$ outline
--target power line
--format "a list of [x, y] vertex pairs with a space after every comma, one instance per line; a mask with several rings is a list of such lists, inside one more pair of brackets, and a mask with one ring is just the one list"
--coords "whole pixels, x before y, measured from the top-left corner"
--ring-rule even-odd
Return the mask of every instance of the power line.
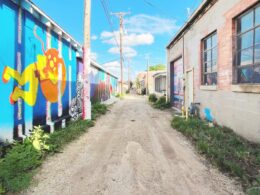
[[[176, 15], [174, 16], [167, 13], [159, 7], [150, 1], [146, 0], [143, 0], [144, 3], [149, 6], [157, 10], [162, 14], [165, 16], [167, 16], [173, 18], [178, 19], [178, 21], [180, 21], [184, 23], [188, 23], [187, 22], [188, 19], [184, 19], [177, 16]], [[195, 10], [195, 8], [198, 1], [202, 1], [200, 0], [196, 0], [191, 9], [192, 9], [192, 14]]]
[[[106, 17], [108, 23], [110, 27], [110, 29], [113, 35], [113, 39], [115, 40], [116, 45], [120, 51], [120, 46], [118, 42], [117, 37], [115, 33], [115, 31], [113, 25], [112, 19], [111, 19], [109, 10], [108, 6], [109, 8], [109, 3], [104, 0], [100, 0], [102, 6]], [[123, 54], [123, 61], [125, 64], [125, 57]]]
[[110, 27], [111, 32], [112, 32], [116, 43], [119, 48], [119, 45], [115, 34], [112, 21], [108, 10], [108, 7], [105, 1], [104, 0], [100, 0], [101, 3], [104, 10], [105, 15]]
[[120, 60], [120, 58], [114, 58], [114, 59], [107, 61], [103, 63], [102, 64], [102, 65], [112, 62]]

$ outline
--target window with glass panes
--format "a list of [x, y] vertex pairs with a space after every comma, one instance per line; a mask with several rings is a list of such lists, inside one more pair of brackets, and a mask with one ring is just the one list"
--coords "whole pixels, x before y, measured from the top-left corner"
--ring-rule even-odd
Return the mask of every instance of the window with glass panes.
[[216, 85], [217, 83], [217, 34], [216, 32], [203, 39], [203, 85]]
[[237, 39], [236, 60], [236, 73], [237, 77], [236, 79], [237, 83], [260, 83], [260, 4], [259, 4], [248, 11], [244, 14], [238, 17], [236, 21], [237, 25]]

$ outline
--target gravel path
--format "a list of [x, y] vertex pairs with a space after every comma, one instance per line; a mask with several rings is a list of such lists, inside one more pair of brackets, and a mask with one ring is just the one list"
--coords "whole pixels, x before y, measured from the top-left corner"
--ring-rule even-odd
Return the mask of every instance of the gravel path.
[[205, 160], [196, 153], [190, 143], [179, 133], [170, 127], [171, 113], [156, 110], [146, 103], [146, 98], [135, 96], [128, 96], [123, 100], [118, 102], [113, 106], [111, 111], [99, 119], [95, 127], [91, 128], [88, 132], [75, 142], [67, 146], [63, 152], [54, 156], [49, 158], [43, 165], [41, 169], [35, 178], [35, 184], [23, 194], [51, 195], [62, 194], [62, 195], [71, 194], [75, 195], [82, 194], [105, 194], [112, 195], [143, 194], [166, 194], [183, 195], [188, 194], [192, 195], [199, 194], [204, 195], [223, 194], [241, 194], [241, 187], [233, 181], [208, 165]]

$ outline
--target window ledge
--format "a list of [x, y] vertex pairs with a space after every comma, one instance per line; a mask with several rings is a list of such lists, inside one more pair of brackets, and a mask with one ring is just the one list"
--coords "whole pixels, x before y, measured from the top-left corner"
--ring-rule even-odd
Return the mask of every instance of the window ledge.
[[201, 85], [200, 88], [202, 90], [213, 91], [217, 91], [217, 86], [215, 85]]
[[249, 93], [260, 93], [260, 84], [236, 84], [238, 85], [233, 85], [231, 86], [231, 90], [234, 92]]

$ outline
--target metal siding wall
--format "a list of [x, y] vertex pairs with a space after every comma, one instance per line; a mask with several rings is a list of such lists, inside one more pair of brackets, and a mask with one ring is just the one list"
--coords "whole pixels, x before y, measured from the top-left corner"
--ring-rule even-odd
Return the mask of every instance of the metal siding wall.
[[[16, 40], [17, 22], [16, 24], [17, 18], [17, 12], [15, 8], [9, 4], [6, 4], [1, 1], [0, 4], [0, 24], [1, 28], [0, 32], [0, 60], [0, 67], [1, 75], [3, 74], [5, 66], [12, 67], [10, 68], [15, 68], [16, 64], [15, 65], [16, 59], [15, 61], [16, 55]], [[8, 83], [4, 84], [1, 79], [0, 87], [1, 91], [0, 100], [1, 104], [0, 117], [0, 140], [4, 141], [6, 139], [12, 140], [13, 136], [14, 120], [15, 115], [14, 114], [14, 107], [10, 104], [9, 99], [11, 93], [15, 84], [14, 80], [10, 80]], [[7, 28], [2, 28], [3, 27], [9, 27]]]
[[[22, 71], [22, 72], [29, 66], [35, 66], [34, 62], [35, 63], [37, 63], [38, 59], [38, 55], [44, 55], [43, 50], [42, 52], [42, 47], [38, 39], [35, 38], [34, 33], [34, 29], [36, 25], [37, 27], [37, 35], [41, 38], [44, 43], [46, 43], [46, 28], [40, 23], [36, 20], [28, 13], [26, 13], [25, 16], [25, 26], [24, 30], [25, 36], [25, 41], [24, 46], [25, 50], [23, 55], [25, 56], [24, 67]], [[25, 131], [27, 135], [29, 132], [33, 127], [33, 125], [45, 125], [46, 123], [46, 117], [45, 119], [46, 111], [46, 106], [45, 108], [46, 101], [38, 82], [38, 87], [37, 85], [36, 87], [37, 83], [33, 83], [27, 82], [23, 90], [28, 92], [30, 87], [35, 88], [39, 87], [38, 88], [38, 90], [36, 94], [36, 102], [34, 106], [29, 105], [25, 102]], [[33, 77], [35, 73], [36, 72], [31, 72], [30, 75], [25, 75], [28, 76]], [[41, 112], [38, 111], [41, 110]]]
[[111, 96], [113, 94], [117, 91], [116, 90], [117, 79], [116, 79], [105, 72], [95, 67], [91, 67], [90, 79], [91, 85], [91, 99], [93, 102], [104, 101], [108, 100]]
[[[64, 115], [68, 115], [69, 113], [69, 86], [70, 82], [73, 82], [69, 80], [69, 67], [70, 63], [69, 54], [69, 48], [70, 46], [68, 42], [64, 40], [62, 42], [62, 54], [64, 62], [66, 66], [66, 76], [67, 74], [66, 88], [64, 93], [62, 97], [63, 113]], [[76, 73], [74, 72], [73, 72], [74, 74]]]
[[72, 94], [72, 98], [77, 96], [77, 82], [79, 70], [77, 66], [78, 66], [77, 64], [76, 55], [76, 51], [73, 47], [72, 50], [72, 58], [71, 62], [72, 74], [72, 80], [71, 84]]
[[[0, 1], [0, 26], [4, 26], [6, 28], [1, 28], [0, 35], [0, 72], [2, 77], [4, 76], [11, 79], [7, 83], [1, 82], [1, 94], [0, 99], [2, 104], [0, 114], [0, 141], [4, 141], [7, 139], [10, 141], [15, 138], [22, 137], [29, 134], [29, 131], [36, 125], [48, 126], [46, 119], [47, 112], [45, 111], [48, 109], [47, 100], [44, 94], [44, 90], [41, 85], [41, 81], [37, 79], [36, 71], [39, 64], [39, 57], [46, 58], [45, 53], [48, 50], [47, 45], [47, 28], [30, 13], [24, 10], [19, 12], [20, 32], [21, 30], [19, 41], [22, 43], [18, 45], [18, 7], [14, 4], [8, 1]], [[68, 71], [67, 64], [71, 64], [72, 80], [71, 98], [76, 97], [77, 63], [76, 60], [76, 50], [72, 48], [71, 57], [69, 57], [69, 45], [66, 41], [62, 40], [62, 56], [65, 63], [68, 79]], [[58, 117], [58, 103], [52, 103], [50, 112], [51, 114], [50, 122], [61, 119], [69, 115], [69, 99], [68, 82], [62, 99], [62, 116]], [[51, 39], [49, 48], [59, 49], [59, 41], [58, 37], [55, 33], [51, 32]], [[16, 94], [18, 99], [14, 101], [14, 106], [10, 101], [15, 96], [9, 97], [17, 86], [19, 82], [20, 84]], [[45, 48], [43, 52], [41, 43], [35, 35], [34, 30], [35, 26], [37, 26], [37, 35], [44, 43]], [[4, 71], [6, 67], [8, 67], [8, 71]]]
[[[78, 106], [81, 104], [76, 104], [72, 105], [73, 100], [81, 97], [81, 91], [77, 89], [77, 82], [80, 77], [80, 63], [77, 62], [76, 55], [77, 50], [70, 45], [65, 39], [61, 39], [57, 34], [51, 31], [30, 13], [21, 9], [18, 13], [18, 6], [8, 1], [0, 0], [0, 26], [6, 28], [1, 28], [0, 33], [0, 73], [2, 77], [11, 79], [7, 82], [0, 82], [1, 91], [0, 102], [1, 100], [0, 121], [0, 141], [5, 141], [7, 138], [10, 142], [14, 139], [28, 135], [33, 126], [40, 125], [44, 126], [47, 131], [53, 131], [57, 124], [64, 123], [64, 118], [68, 118], [71, 113], [71, 106]], [[116, 89], [117, 85], [117, 79], [109, 75], [105, 72], [94, 67], [91, 67], [91, 97], [93, 101], [102, 101], [107, 100]], [[51, 70], [48, 66], [55, 53], [47, 54], [53, 48], [55, 52], [59, 51], [60, 58], [64, 61], [66, 76], [66, 87], [63, 94], [61, 88], [62, 84], [61, 79], [65, 81], [64, 75], [60, 74], [56, 83], [47, 76]], [[36, 36], [33, 31], [37, 25]], [[41, 40], [44, 44], [44, 50], [42, 47]], [[8, 67], [6, 72], [4, 67]], [[49, 87], [48, 86], [52, 87], [52, 91]]]
[[[57, 34], [53, 32], [51, 32], [51, 48], [57, 49], [58, 51], [59, 45], [59, 38]], [[54, 103], [51, 103], [51, 117], [52, 121], [58, 118], [58, 102]]]

